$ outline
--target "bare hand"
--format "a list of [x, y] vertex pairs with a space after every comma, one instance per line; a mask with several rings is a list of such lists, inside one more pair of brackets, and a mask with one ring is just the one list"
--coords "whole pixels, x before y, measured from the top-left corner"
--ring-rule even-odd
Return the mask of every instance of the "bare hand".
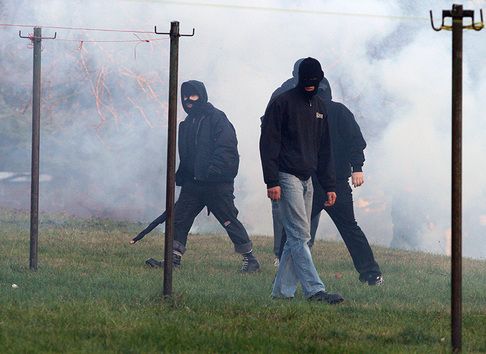
[[352, 184], [355, 188], [361, 186], [364, 182], [364, 173], [362, 172], [353, 172], [352, 175]]
[[327, 192], [327, 201], [323, 204], [327, 207], [330, 207], [334, 205], [337, 197], [335, 192]]
[[274, 186], [276, 187], [268, 188], [267, 191], [267, 195], [272, 201], [276, 201], [280, 200], [281, 196], [281, 187], [279, 186]]

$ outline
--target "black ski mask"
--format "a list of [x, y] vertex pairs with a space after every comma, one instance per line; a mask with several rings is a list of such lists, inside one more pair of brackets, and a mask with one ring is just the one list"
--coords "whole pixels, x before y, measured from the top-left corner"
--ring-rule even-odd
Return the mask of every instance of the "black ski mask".
[[[182, 103], [184, 111], [188, 114], [194, 112], [198, 111], [201, 105], [201, 99], [193, 100], [189, 97], [195, 95], [199, 96], [199, 94], [196, 89], [195, 90], [192, 86], [188, 86], [184, 88], [184, 89], [181, 93], [183, 97], [182, 98]], [[185, 101], [184, 97], [188, 97]], [[191, 107], [188, 106], [191, 105]]]
[[[304, 94], [310, 98], [317, 93], [320, 81], [323, 79], [324, 75], [319, 61], [313, 58], [309, 57], [301, 61], [299, 68], [299, 80], [297, 86], [301, 89]], [[307, 91], [303, 88], [312, 86], [314, 87], [314, 91]]]

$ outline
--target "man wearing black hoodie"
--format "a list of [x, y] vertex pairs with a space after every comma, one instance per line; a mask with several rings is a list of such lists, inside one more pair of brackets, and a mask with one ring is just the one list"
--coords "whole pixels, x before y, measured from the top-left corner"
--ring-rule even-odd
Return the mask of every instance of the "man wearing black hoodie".
[[[382, 273], [365, 235], [357, 223], [354, 216], [352, 190], [348, 182], [350, 177], [352, 185], [356, 188], [364, 184], [364, 175], [362, 168], [365, 160], [364, 151], [366, 144], [360, 129], [353, 115], [346, 106], [341, 103], [332, 100], [332, 92], [328, 80], [324, 77], [319, 86], [317, 95], [323, 99], [326, 105], [327, 114], [336, 170], [336, 191], [337, 197], [335, 205], [331, 207], [324, 205], [325, 192], [319, 183], [317, 177], [313, 174], [314, 190], [309, 248], [313, 246], [321, 212], [324, 209], [331, 218], [339, 231], [351, 256], [355, 267], [359, 274], [359, 280], [370, 285], [381, 285], [383, 281]], [[293, 77], [285, 82], [272, 95], [271, 101], [277, 96], [297, 85], [298, 79], [294, 65]], [[281, 238], [280, 254], [285, 240], [285, 231], [274, 230], [275, 238]], [[294, 64], [297, 65], [303, 60], [301, 59]], [[274, 213], [279, 213], [274, 207]]]
[[326, 292], [325, 287], [317, 272], [307, 243], [310, 239], [310, 222], [313, 190], [311, 175], [317, 172], [319, 180], [326, 192], [325, 204], [330, 206], [334, 204], [336, 198], [335, 189], [335, 173], [332, 159], [331, 146], [324, 102], [316, 95], [319, 83], [324, 76], [319, 62], [312, 58], [305, 58], [299, 66], [299, 82], [297, 87], [282, 94], [269, 104], [262, 120], [260, 144], [260, 152], [265, 182], [267, 186], [267, 196], [273, 201], [278, 202], [280, 219], [287, 235], [278, 270], [273, 285], [272, 294], [273, 298], [293, 298], [299, 281], [305, 297], [310, 300], [323, 301], [332, 304], [340, 303], [344, 300], [341, 295]]
[[[182, 187], [175, 209], [174, 230], [174, 266], [180, 266], [181, 256], [185, 253], [188, 233], [196, 217], [206, 205], [217, 219], [226, 230], [234, 246], [235, 251], [243, 255], [243, 261], [242, 272], [256, 272], [261, 268], [252, 251], [252, 243], [244, 227], [237, 218], [238, 211], [234, 204], [234, 179], [237, 175], [239, 164], [239, 156], [237, 148], [237, 139], [235, 129], [224, 113], [213, 106], [208, 100], [207, 92], [203, 83], [195, 80], [182, 83], [181, 88], [181, 97], [183, 107], [187, 114], [186, 119], [179, 124], [179, 138], [178, 142], [180, 162], [176, 175], [176, 184]], [[163, 263], [151, 259], [146, 262], [152, 266], [162, 266]]]

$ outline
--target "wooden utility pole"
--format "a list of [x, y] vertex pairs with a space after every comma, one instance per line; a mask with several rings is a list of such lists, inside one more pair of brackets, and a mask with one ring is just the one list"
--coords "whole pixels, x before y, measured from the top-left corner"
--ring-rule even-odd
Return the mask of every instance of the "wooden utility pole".
[[[482, 9], [480, 12], [481, 18], [481, 22], [477, 24], [474, 21], [474, 10], [463, 10], [463, 6], [454, 4], [451, 10], [443, 10], [442, 15], [442, 24], [440, 28], [436, 28], [433, 22], [432, 11], [430, 11], [431, 24], [434, 30], [439, 31], [443, 29], [448, 30], [452, 30], [452, 148], [451, 152], [452, 170], [451, 180], [452, 184], [451, 213], [452, 247], [451, 258], [451, 338], [452, 348], [454, 352], [460, 352], [462, 345], [462, 78], [463, 72], [462, 68], [463, 48], [463, 29], [473, 29], [479, 32], [483, 27], [483, 18]], [[444, 26], [444, 18], [452, 18], [452, 26]], [[464, 26], [464, 18], [471, 18], [471, 25]]]
[[[31, 270], [37, 270], [38, 266], [38, 236], [39, 192], [39, 171], [40, 149], [40, 105], [41, 83], [41, 55], [42, 31], [40, 27], [35, 27], [33, 36], [23, 36], [19, 30], [19, 36], [22, 38], [27, 38], [31, 40], [33, 44], [33, 87], [32, 110], [32, 144], [31, 167], [31, 200], [30, 223], [30, 247], [29, 266]], [[44, 39], [56, 39], [56, 34], [55, 36]]]
[[168, 134], [167, 157], [166, 194], [166, 205], [167, 219], [165, 225], [164, 263], [163, 295], [167, 297], [172, 295], [173, 250], [174, 213], [175, 193], [175, 175], [176, 153], [177, 121], [177, 103], [178, 81], [178, 66], [179, 44], [179, 37], [184, 36], [193, 36], [195, 31], [190, 35], [181, 35], [179, 31], [179, 22], [173, 21], [171, 24], [171, 29], [169, 33], [162, 33], [158, 32], [155, 26], [155, 34], [162, 34], [170, 36], [170, 55], [169, 78], [169, 95], [168, 118]]

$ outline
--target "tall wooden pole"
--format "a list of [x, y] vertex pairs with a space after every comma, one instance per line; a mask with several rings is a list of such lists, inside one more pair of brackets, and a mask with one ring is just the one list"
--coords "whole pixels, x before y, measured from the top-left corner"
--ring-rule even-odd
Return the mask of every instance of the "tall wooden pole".
[[40, 102], [41, 80], [41, 43], [42, 39], [41, 27], [34, 28], [33, 49], [33, 89], [32, 112], [32, 145], [31, 168], [31, 202], [30, 225], [30, 251], [29, 264], [31, 270], [37, 270], [38, 264], [38, 222], [39, 200], [39, 167], [40, 133]]
[[458, 353], [461, 349], [462, 343], [462, 73], [463, 39], [463, 5], [453, 5], [452, 13], [452, 152], [452, 200], [451, 213], [452, 247], [451, 276], [452, 280], [451, 297], [451, 325], [452, 331], [451, 336], [453, 351]]
[[170, 39], [170, 66], [169, 89], [168, 126], [167, 170], [166, 193], [166, 203], [167, 219], [165, 225], [164, 275], [163, 286], [163, 296], [172, 296], [173, 249], [174, 213], [175, 191], [175, 175], [176, 153], [177, 112], [178, 69], [179, 35], [179, 22], [175, 21], [171, 22]]

